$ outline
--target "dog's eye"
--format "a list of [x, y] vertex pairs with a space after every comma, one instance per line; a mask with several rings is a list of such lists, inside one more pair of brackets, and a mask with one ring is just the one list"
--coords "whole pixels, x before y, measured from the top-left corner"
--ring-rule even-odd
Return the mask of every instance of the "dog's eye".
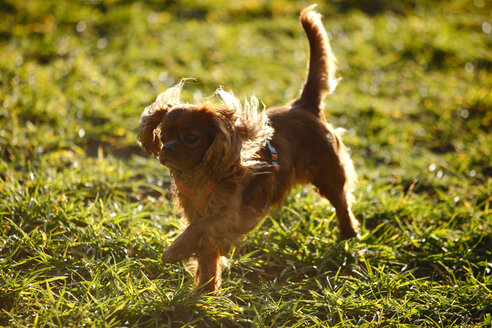
[[163, 132], [160, 133], [160, 138], [162, 142], [164, 142], [165, 136]]
[[183, 138], [184, 142], [191, 145], [197, 142], [198, 140], [198, 136], [192, 133], [187, 133]]

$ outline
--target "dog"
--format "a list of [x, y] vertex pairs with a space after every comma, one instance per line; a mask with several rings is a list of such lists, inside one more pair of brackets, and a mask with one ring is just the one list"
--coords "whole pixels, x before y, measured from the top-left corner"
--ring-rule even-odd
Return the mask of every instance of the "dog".
[[267, 213], [270, 207], [279, 207], [293, 186], [300, 183], [314, 185], [320, 195], [328, 199], [335, 209], [342, 238], [351, 238], [357, 235], [359, 224], [351, 211], [352, 193], [357, 179], [353, 164], [338, 132], [326, 120], [323, 114], [323, 98], [334, 90], [338, 81], [335, 77], [336, 61], [319, 15], [313, 5], [303, 9], [300, 14], [300, 21], [309, 42], [310, 53], [307, 78], [298, 97], [285, 106], [258, 111], [259, 101], [254, 97], [242, 105], [232, 93], [219, 88], [216, 92], [222, 103], [218, 105], [208, 103], [200, 104], [181, 103], [180, 95], [184, 80], [158, 96], [155, 102], [145, 109], [140, 119], [138, 138], [141, 146], [148, 154], [155, 155], [163, 165], [168, 167], [172, 176], [177, 203], [182, 210], [188, 226], [162, 254], [163, 264], [192, 259], [197, 260], [196, 283], [200, 292], [214, 292], [221, 288], [221, 256], [226, 256], [241, 237], [253, 229]]

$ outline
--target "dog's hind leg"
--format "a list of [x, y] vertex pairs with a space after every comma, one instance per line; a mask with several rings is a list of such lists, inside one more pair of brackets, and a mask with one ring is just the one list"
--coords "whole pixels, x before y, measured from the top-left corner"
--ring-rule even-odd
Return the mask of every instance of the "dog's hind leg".
[[350, 163], [347, 165], [330, 163], [330, 167], [325, 170], [321, 169], [315, 176], [312, 182], [322, 196], [328, 199], [335, 208], [342, 238], [346, 239], [351, 238], [356, 236], [358, 231], [359, 223], [355, 218], [351, 210], [351, 196], [352, 180], [355, 179], [354, 173]]

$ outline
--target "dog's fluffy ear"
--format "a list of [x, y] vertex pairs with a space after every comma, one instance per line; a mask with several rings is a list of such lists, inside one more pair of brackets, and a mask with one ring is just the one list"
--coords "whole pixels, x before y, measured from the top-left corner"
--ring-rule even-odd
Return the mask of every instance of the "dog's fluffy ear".
[[234, 124], [235, 118], [235, 111], [228, 108], [223, 108], [219, 109], [215, 108], [207, 112], [211, 115], [213, 124], [215, 128], [215, 134], [212, 143], [205, 154], [201, 165], [204, 170], [213, 174], [216, 172], [221, 175], [235, 163], [240, 159], [242, 144], [242, 138], [236, 129]]
[[[259, 111], [260, 103], [256, 97], [252, 97], [249, 101], [245, 100], [243, 106], [241, 103], [231, 92], [228, 92], [221, 88], [219, 88], [216, 92], [222, 102], [235, 113], [235, 127], [243, 142], [241, 153], [241, 158], [243, 162], [247, 162], [258, 150], [264, 146], [266, 142], [273, 134], [273, 129], [265, 112]], [[263, 109], [266, 107], [263, 103]]]
[[167, 108], [156, 108], [152, 109], [153, 105], [146, 108], [140, 119], [139, 129], [138, 136], [138, 140], [141, 146], [147, 154], [156, 156], [159, 154], [161, 147], [161, 143], [159, 135], [160, 133], [160, 128], [158, 128], [167, 112]]
[[186, 79], [182, 79], [178, 84], [171, 88], [170, 88], [158, 96], [154, 103], [147, 107], [141, 115], [138, 136], [138, 140], [141, 146], [148, 154], [157, 156], [159, 153], [161, 148], [160, 131], [160, 125], [169, 109], [174, 106], [180, 104], [181, 101], [180, 96], [182, 88], [186, 81]]

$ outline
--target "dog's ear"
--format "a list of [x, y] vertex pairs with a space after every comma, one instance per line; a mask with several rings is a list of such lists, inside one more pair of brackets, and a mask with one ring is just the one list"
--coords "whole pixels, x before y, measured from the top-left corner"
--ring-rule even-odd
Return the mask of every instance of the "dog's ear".
[[214, 138], [203, 158], [201, 165], [204, 169], [213, 174], [217, 173], [219, 176], [240, 159], [242, 140], [240, 135], [236, 129], [234, 122], [235, 118], [233, 111], [227, 108], [209, 110], [208, 112], [211, 118], [215, 131]]
[[164, 118], [168, 110], [167, 106], [163, 107], [158, 107], [155, 103], [145, 109], [140, 119], [139, 129], [138, 136], [138, 140], [141, 146], [147, 154], [157, 156], [159, 153], [161, 148], [160, 131], [160, 125]]
[[[235, 126], [235, 130], [239, 135], [242, 140], [242, 146], [241, 153], [242, 161], [248, 161], [264, 146], [266, 142], [273, 134], [273, 130], [268, 117], [265, 112], [259, 111], [260, 101], [255, 96], [251, 97], [250, 101], [246, 100], [245, 99], [243, 107], [238, 99], [231, 93], [219, 88], [216, 92], [219, 98], [226, 107], [232, 110], [235, 115], [234, 122]], [[263, 109], [265, 109], [265, 105], [263, 104]]]
[[141, 115], [138, 136], [138, 140], [143, 149], [150, 155], [152, 154], [156, 156], [159, 154], [161, 148], [160, 131], [160, 126], [166, 114], [172, 107], [181, 104], [180, 95], [182, 88], [187, 80], [188, 79], [182, 79], [178, 84], [170, 88], [158, 96], [154, 103], [147, 107]]

